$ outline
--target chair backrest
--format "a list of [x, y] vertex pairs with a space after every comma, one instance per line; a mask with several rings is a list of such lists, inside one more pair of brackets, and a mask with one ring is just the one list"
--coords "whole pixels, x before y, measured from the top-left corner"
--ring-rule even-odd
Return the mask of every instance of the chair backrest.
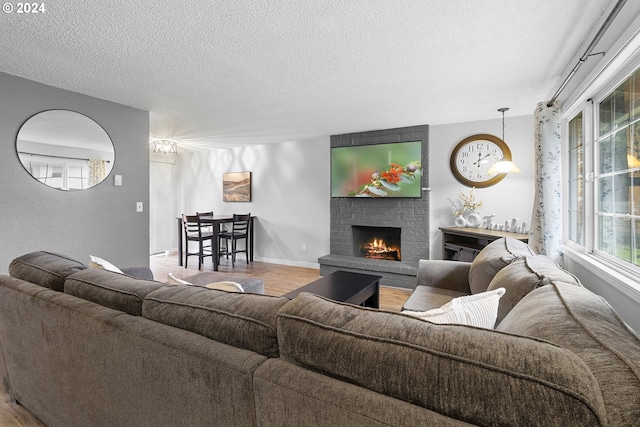
[[232, 234], [246, 234], [248, 229], [248, 224], [252, 215], [250, 214], [233, 214], [233, 219]]
[[[212, 210], [208, 212], [196, 212], [196, 214], [198, 218], [198, 220], [203, 217], [213, 217], [214, 214]], [[203, 228], [205, 232], [211, 232], [214, 226], [210, 223], [201, 223], [200, 226], [202, 230]]]
[[200, 228], [199, 217], [196, 215], [187, 215], [183, 214], [182, 219], [185, 235], [187, 237], [194, 237], [199, 236], [200, 232]]

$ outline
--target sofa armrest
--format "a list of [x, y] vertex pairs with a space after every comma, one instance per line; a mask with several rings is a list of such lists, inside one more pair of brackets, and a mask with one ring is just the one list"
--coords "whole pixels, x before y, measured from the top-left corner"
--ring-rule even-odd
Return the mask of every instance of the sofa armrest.
[[470, 262], [464, 262], [445, 260], [429, 260], [423, 259], [419, 261], [417, 277], [417, 284], [427, 286], [450, 290], [466, 294], [470, 294], [469, 281]]
[[151, 269], [147, 267], [141, 266], [137, 266], [133, 267], [129, 267], [121, 268], [121, 271], [125, 274], [139, 279], [150, 280], [154, 280], [153, 273]]

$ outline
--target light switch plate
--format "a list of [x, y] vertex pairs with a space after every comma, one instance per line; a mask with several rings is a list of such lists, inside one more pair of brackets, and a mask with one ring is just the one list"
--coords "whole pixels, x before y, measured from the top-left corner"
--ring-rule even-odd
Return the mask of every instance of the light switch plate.
[[122, 184], [122, 175], [115, 175], [114, 180], [114, 185], [117, 186], [121, 186]]
[[136, 202], [136, 212], [143, 212], [143, 202]]

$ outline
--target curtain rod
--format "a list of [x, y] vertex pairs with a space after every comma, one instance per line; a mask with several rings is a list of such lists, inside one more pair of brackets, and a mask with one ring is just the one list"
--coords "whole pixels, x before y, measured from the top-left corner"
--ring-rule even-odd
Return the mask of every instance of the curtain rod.
[[[49, 155], [26, 152], [24, 152], [18, 151], [18, 154], [23, 154], [27, 155], [44, 157], [55, 158], [65, 159], [76, 160], [89, 161], [92, 159], [85, 158], [69, 157], [65, 156]], [[110, 163], [112, 161], [106, 160], [105, 161], [106, 163]]]
[[615, 6], [584, 53], [575, 66], [560, 86], [549, 102], [547, 103], [547, 107], [551, 107], [561, 92], [576, 73], [580, 67], [588, 58], [593, 50], [626, 2], [626, 0], [619, 0]]

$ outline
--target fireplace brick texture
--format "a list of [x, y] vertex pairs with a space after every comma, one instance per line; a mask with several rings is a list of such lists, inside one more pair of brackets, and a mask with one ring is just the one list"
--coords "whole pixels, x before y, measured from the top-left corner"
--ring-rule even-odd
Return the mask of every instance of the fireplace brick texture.
[[[330, 256], [320, 258], [321, 274], [330, 270], [328, 264], [335, 264], [332, 260], [343, 258], [340, 263], [348, 263], [348, 257], [353, 257], [353, 239], [351, 226], [400, 227], [401, 231], [402, 261], [392, 261], [392, 263], [403, 264], [394, 266], [393, 271], [403, 270], [409, 275], [415, 275], [419, 259], [429, 258], [429, 191], [422, 190], [422, 198], [332, 198], [330, 204]], [[429, 130], [428, 124], [408, 127], [331, 136], [331, 147], [352, 146], [383, 143], [422, 141], [422, 188], [429, 188], [429, 152], [428, 148]], [[404, 280], [399, 284], [397, 279], [386, 277], [390, 269], [387, 262], [378, 260], [353, 260], [354, 270], [366, 270], [366, 273], [383, 275], [381, 283], [396, 286], [410, 287], [411, 279]]]

